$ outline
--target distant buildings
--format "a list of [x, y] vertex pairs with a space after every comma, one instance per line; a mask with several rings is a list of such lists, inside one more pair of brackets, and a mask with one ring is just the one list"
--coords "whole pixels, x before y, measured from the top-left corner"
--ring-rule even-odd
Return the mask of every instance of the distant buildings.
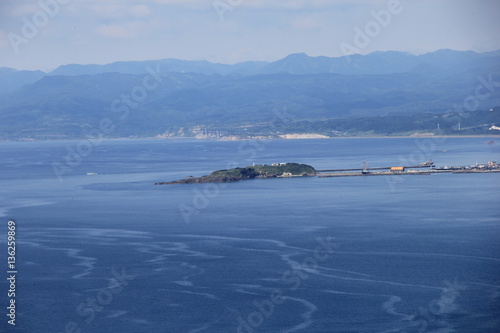
[[494, 161], [490, 161], [486, 164], [476, 164], [475, 168], [480, 169], [485, 169], [489, 170], [500, 169], [500, 165], [499, 165]]

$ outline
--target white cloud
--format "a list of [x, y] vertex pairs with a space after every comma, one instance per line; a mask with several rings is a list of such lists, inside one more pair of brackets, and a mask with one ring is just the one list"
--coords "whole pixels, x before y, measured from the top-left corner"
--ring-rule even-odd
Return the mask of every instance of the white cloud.
[[127, 17], [144, 18], [149, 17], [152, 13], [149, 7], [145, 5], [135, 5], [133, 6], [125, 4], [103, 4], [99, 4], [91, 5], [91, 10], [95, 13], [100, 17], [112, 19], [127, 18]]
[[277, 9], [294, 11], [303, 10], [319, 10], [327, 8], [354, 8], [361, 5], [376, 6], [387, 3], [387, 0], [251, 0], [253, 1], [246, 0], [242, 0], [241, 5], [237, 5], [233, 7], [240, 7], [257, 8], [273, 10]]
[[33, 2], [29, 3], [17, 3], [7, 2], [6, 7], [5, 5], [2, 9], [8, 16], [17, 17], [27, 16], [31, 15], [40, 10], [40, 8], [37, 4], [33, 4]]
[[7, 35], [4, 31], [0, 30], [0, 48], [5, 48], [9, 47], [9, 43]]
[[133, 37], [136, 35], [123, 26], [119, 25], [101, 25], [97, 30], [98, 33], [106, 37], [117, 38], [128, 38]]
[[[72, 0], [66, 5], [61, 5], [59, 14], [50, 21], [30, 43], [30, 51], [14, 57], [12, 52], [0, 52], [0, 66], [35, 68], [44, 68], [65, 63], [98, 63], [126, 60], [160, 58], [207, 59], [224, 62], [235, 62], [247, 60], [275, 60], [293, 52], [305, 52], [311, 55], [341, 56], [339, 44], [343, 42], [353, 43], [355, 25], [362, 28], [373, 19], [371, 12], [386, 9], [389, 0], [216, 0], [234, 7], [224, 13], [225, 20], [221, 22], [213, 5], [214, 0]], [[399, 15], [393, 17], [391, 25], [384, 28], [365, 50], [370, 51], [393, 49], [415, 52], [431, 51], [440, 48], [487, 50], [500, 48], [498, 33], [500, 25], [496, 14], [500, 6], [500, 0], [419, 0], [412, 1], [400, 0], [405, 10]], [[29, 19], [39, 10], [38, 0], [0, 0], [0, 47], [10, 46], [6, 34], [11, 31], [20, 34], [23, 24], [22, 17]]]
[[138, 5], [131, 7], [129, 11], [133, 16], [138, 17], [148, 17], [151, 15], [151, 11], [149, 7], [144, 5]]
[[309, 16], [308, 17], [304, 17], [297, 19], [292, 23], [293, 27], [299, 30], [312, 30], [320, 28], [323, 25], [320, 19]]
[[123, 16], [127, 14], [125, 9], [126, 7], [122, 5], [108, 4], [99, 4], [97, 5], [92, 5], [91, 7], [92, 9], [98, 16], [108, 18], [118, 18]]

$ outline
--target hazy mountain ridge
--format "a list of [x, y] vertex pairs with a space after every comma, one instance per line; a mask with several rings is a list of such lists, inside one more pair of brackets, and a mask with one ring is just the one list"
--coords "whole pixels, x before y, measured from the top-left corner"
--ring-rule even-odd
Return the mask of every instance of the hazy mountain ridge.
[[422, 55], [413, 55], [408, 53], [392, 51], [382, 52], [376, 52], [366, 55], [355, 55], [339, 57], [328, 57], [324, 56], [312, 57], [302, 53], [292, 54], [282, 59], [272, 62], [243, 62], [232, 65], [215, 63], [204, 61], [192, 61], [172, 59], [165, 59], [153, 61], [124, 61], [103, 65], [63, 65], [47, 74], [52, 75], [74, 75], [95, 74], [111, 72], [116, 72], [128, 74], [147, 74], [147, 66], [152, 67], [159, 65], [163, 72], [184, 72], [227, 75], [235, 74], [244, 75], [260, 75], [285, 73], [290, 74], [317, 74], [326, 73], [349, 74], [386, 74], [407, 72], [420, 65], [425, 64], [448, 71], [458, 71], [470, 68], [489, 66], [488, 58], [498, 61], [500, 52], [477, 53], [470, 51], [439, 50], [435, 52]]
[[0, 95], [12, 92], [18, 89], [27, 84], [35, 82], [40, 79], [47, 74], [41, 71], [14, 70], [16, 69], [2, 67], [0, 70]]
[[435, 52], [417, 56], [408, 53], [392, 51], [382, 52], [376, 52], [366, 55], [353, 55], [341, 57], [311, 57], [303, 53], [292, 54], [282, 59], [273, 62], [251, 61], [239, 63], [233, 65], [213, 63], [206, 61], [193, 61], [173, 59], [168, 59], [141, 61], [121, 61], [103, 65], [89, 64], [90, 65], [74, 64], [63, 65], [49, 72], [17, 70], [10, 68], [0, 68], [0, 95], [12, 92], [26, 84], [32, 83], [45, 76], [63, 75], [68, 76], [91, 75], [107, 73], [116, 73], [140, 75], [147, 74], [149, 69], [158, 67], [162, 73], [189, 73], [231, 75], [246, 75], [244, 76], [275, 74], [319, 74], [328, 73], [365, 75], [366, 74], [387, 74], [414, 71], [424, 68], [436, 75], [445, 75], [464, 71], [468, 69], [486, 68], [499, 62], [500, 51], [481, 53], [469, 51], [440, 50]]
[[[127, 119], [118, 121], [119, 125], [109, 136], [151, 136], [185, 127], [206, 126], [231, 127], [272, 121], [276, 116], [272, 111], [286, 108], [294, 121], [315, 121], [345, 117], [367, 117], [391, 114], [409, 115], [448, 112], [456, 105], [462, 105], [465, 98], [474, 96], [475, 88], [480, 84], [479, 77], [487, 80], [491, 75], [493, 82], [500, 72], [500, 56], [496, 53], [477, 54], [473, 52], [439, 51], [429, 55], [417, 56], [396, 52], [379, 52], [365, 56], [350, 56], [352, 63], [365, 64], [357, 67], [357, 73], [301, 73], [311, 71], [321, 72], [341, 58], [309, 57], [304, 54], [291, 55], [275, 63], [244, 63], [236, 65], [220, 65], [219, 69], [225, 73], [208, 73], [216, 68], [207, 62], [192, 62], [174, 61], [179, 67], [189, 64], [206, 73], [166, 71], [162, 62], [134, 62], [132, 67], [123, 63], [114, 63], [111, 67], [74, 65], [61, 67], [58, 72], [87, 71], [101, 71], [107, 68], [136, 71], [132, 74], [115, 72], [78, 75], [47, 75], [0, 97], [0, 138], [15, 138], [33, 136], [41, 138], [68, 137], [84, 137], [88, 128], [96, 127], [102, 118], [117, 119], [119, 114], [112, 107], [116, 100], [120, 108], [128, 108]], [[148, 92], [143, 100], [124, 103], [123, 98], [142, 85], [147, 74], [139, 73], [143, 65], [146, 72], [160, 69], [162, 83]], [[482, 109], [500, 105], [500, 89], [496, 89], [479, 103]], [[374, 68], [369, 66], [370, 60], [375, 58], [379, 64], [384, 63], [377, 71], [388, 71], [391, 63], [394, 73], [374, 73]], [[257, 69], [268, 74], [251, 75], [231, 73], [228, 69], [248, 72]], [[410, 59], [432, 58], [429, 62], [420, 63], [413, 67]], [[443, 57], [449, 57], [447, 67], [436, 67], [439, 62], [444, 62]], [[0, 76], [16, 73], [7, 69], [0, 69]], [[489, 92], [485, 86], [480, 92]]]

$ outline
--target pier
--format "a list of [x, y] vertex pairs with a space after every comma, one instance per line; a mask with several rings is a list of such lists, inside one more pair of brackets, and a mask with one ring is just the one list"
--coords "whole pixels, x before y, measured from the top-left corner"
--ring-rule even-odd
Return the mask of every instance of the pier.
[[440, 173], [487, 173], [500, 172], [500, 165], [495, 162], [489, 162], [486, 164], [477, 164], [473, 166], [447, 167], [441, 167], [437, 168], [432, 160], [427, 162], [412, 166], [399, 166], [377, 167], [369, 168], [364, 161], [362, 168], [342, 169], [316, 170], [318, 178], [333, 177], [371, 176], [414, 175], [430, 175]]
[[435, 164], [434, 164], [431, 159], [430, 161], [422, 163], [418, 165], [411, 166], [385, 167], [374, 167], [370, 168], [365, 164], [367, 163], [363, 162], [363, 168], [345, 169], [340, 169], [320, 170], [316, 170], [317, 173], [332, 172], [339, 172], [356, 171], [360, 171], [381, 170], [389, 170], [392, 168], [416, 169], [419, 168], [431, 168], [435, 167]]

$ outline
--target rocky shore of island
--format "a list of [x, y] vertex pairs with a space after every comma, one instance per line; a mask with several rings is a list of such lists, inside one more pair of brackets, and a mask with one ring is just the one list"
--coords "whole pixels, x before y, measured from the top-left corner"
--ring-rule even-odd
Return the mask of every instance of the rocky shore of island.
[[198, 177], [190, 177], [174, 181], [166, 182], [160, 182], [154, 184], [156, 185], [189, 184], [210, 183], [222, 183], [235, 182], [244, 180], [257, 179], [296, 177], [316, 176], [316, 172], [313, 167], [305, 164], [291, 163], [274, 163], [271, 165], [255, 165], [242, 168], [237, 168], [225, 170], [220, 170], [213, 172], [209, 175]]

